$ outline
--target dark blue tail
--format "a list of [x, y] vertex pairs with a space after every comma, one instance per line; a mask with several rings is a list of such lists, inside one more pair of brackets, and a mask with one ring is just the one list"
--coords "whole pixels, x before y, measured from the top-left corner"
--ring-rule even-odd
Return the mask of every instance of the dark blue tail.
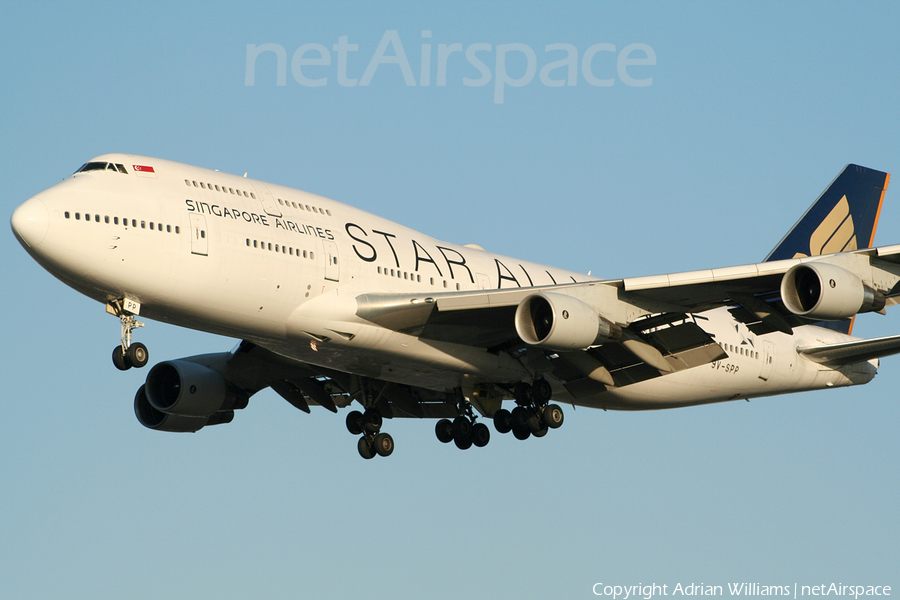
[[[852, 164], [846, 166], [833, 182], [826, 189], [765, 259], [770, 261], [808, 256], [815, 256], [872, 247], [885, 191], [888, 186], [890, 174]], [[845, 321], [820, 323], [821, 326], [847, 333], [852, 329], [852, 318]]]
[[888, 185], [890, 174], [851, 164], [846, 166], [766, 258], [765, 262], [807, 256], [815, 256], [871, 247], [885, 191]]

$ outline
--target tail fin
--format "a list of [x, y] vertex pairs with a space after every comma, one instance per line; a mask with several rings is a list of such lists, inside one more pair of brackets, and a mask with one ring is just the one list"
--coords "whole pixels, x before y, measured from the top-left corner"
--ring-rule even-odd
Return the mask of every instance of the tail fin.
[[[766, 262], [770, 261], [843, 252], [872, 246], [884, 195], [890, 178], [890, 174], [851, 164], [846, 166], [766, 258]], [[852, 329], [853, 319], [841, 321], [823, 322], [818, 325], [849, 334]]]
[[851, 164], [846, 166], [766, 258], [765, 262], [807, 256], [814, 256], [871, 247], [885, 191], [888, 185], [890, 174]]

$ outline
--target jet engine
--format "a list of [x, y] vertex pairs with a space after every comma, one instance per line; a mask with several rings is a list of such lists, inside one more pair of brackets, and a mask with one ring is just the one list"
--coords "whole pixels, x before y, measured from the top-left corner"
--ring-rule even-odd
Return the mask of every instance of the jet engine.
[[194, 432], [205, 426], [230, 422], [233, 418], [235, 409], [246, 408], [249, 396], [229, 383], [221, 374], [203, 365], [185, 360], [160, 362], [149, 372], [145, 385], [138, 390], [135, 399], [135, 413], [140, 423], [151, 429], [176, 432]]
[[578, 350], [610, 341], [618, 341], [622, 336], [621, 328], [603, 318], [591, 306], [576, 298], [563, 294], [542, 292], [529, 296], [519, 304], [516, 311], [515, 320], [516, 331], [522, 340], [528, 344], [559, 351]]
[[796, 315], [819, 320], [839, 320], [849, 318], [859, 313], [881, 310], [885, 305], [885, 298], [881, 293], [865, 285], [857, 275], [840, 267], [826, 263], [811, 262], [796, 265], [786, 272], [781, 282], [781, 296], [786, 308]]

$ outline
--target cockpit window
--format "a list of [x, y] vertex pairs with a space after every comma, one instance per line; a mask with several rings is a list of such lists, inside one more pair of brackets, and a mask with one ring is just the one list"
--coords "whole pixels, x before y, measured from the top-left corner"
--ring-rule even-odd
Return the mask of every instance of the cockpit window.
[[100, 170], [105, 170], [108, 163], [102, 162], [88, 162], [81, 167], [77, 172], [84, 172]]
[[105, 170], [126, 174], [128, 173], [124, 166], [124, 165], [116, 163], [98, 162], [88, 162], [75, 172], [77, 173]]

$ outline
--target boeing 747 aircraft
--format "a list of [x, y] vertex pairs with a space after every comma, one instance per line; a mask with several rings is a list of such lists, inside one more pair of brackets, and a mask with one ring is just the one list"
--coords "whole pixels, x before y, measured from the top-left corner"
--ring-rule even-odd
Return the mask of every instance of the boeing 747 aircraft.
[[900, 352], [900, 336], [863, 340], [848, 335], [856, 314], [882, 311], [900, 298], [900, 245], [871, 248], [889, 175], [853, 164], [846, 167], [762, 263], [681, 273], [621, 279], [601, 279], [438, 240], [340, 202], [294, 189], [165, 160], [125, 154], [107, 154], [86, 162], [73, 176], [31, 198], [15, 210], [10, 223], [19, 242], [40, 265], [69, 286], [99, 302], [121, 321], [121, 337], [112, 354], [115, 366], [123, 370], [148, 364], [148, 348], [132, 339], [140, 317], [237, 338], [240, 342], [233, 351], [162, 361], [152, 367], [134, 399], [136, 418], [149, 429], [193, 433], [207, 426], [231, 422], [253, 395], [267, 386], [303, 412], [315, 404], [333, 412], [348, 408], [345, 420], [363, 458], [390, 455], [395, 447], [383, 420], [402, 417], [436, 419], [437, 438], [463, 449], [486, 446], [492, 434], [483, 420], [492, 419], [496, 430], [523, 439], [543, 436], [563, 423], [562, 403], [596, 408], [630, 410], [660, 409], [867, 383], [875, 376], [879, 357]]

